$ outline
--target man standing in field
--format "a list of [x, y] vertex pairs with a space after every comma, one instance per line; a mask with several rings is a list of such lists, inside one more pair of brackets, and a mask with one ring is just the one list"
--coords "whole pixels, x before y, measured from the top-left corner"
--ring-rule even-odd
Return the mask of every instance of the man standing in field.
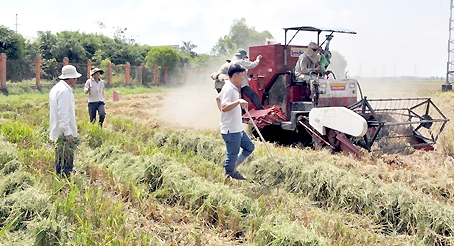
[[104, 71], [98, 68], [94, 68], [91, 72], [91, 78], [86, 81], [84, 89], [85, 94], [88, 94], [88, 108], [90, 120], [91, 123], [95, 123], [96, 116], [96, 112], [98, 112], [99, 120], [99, 124], [101, 128], [105, 118], [104, 96], [105, 90], [104, 82], [100, 79], [100, 75], [104, 73]]
[[[253, 143], [243, 128], [241, 108], [247, 109], [248, 102], [240, 98], [240, 89], [244, 78], [245, 68], [238, 64], [233, 64], [228, 70], [229, 80], [226, 80], [224, 86], [216, 99], [218, 107], [221, 112], [221, 117], [220, 130], [223, 138], [226, 144], [226, 158], [224, 166], [227, 176], [239, 180], [246, 180], [236, 169], [254, 150], [254, 145]], [[242, 149], [240, 153], [240, 148]]]
[[60, 175], [63, 173], [68, 178], [73, 170], [74, 152], [76, 141], [78, 135], [75, 114], [75, 102], [72, 87], [76, 84], [77, 78], [81, 77], [74, 66], [70, 65], [67, 65], [62, 68], [62, 73], [59, 77], [60, 81], [52, 88], [49, 94], [50, 116], [50, 139], [54, 141], [56, 140], [56, 158], [55, 163], [56, 173]]

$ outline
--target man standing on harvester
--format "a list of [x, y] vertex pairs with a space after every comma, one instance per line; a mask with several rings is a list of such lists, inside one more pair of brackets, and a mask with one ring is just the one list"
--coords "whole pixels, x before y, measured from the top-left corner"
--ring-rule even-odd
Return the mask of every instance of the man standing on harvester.
[[[243, 49], [239, 49], [238, 51], [233, 58], [231, 62], [233, 64], [238, 64], [244, 67], [245, 69], [252, 69], [258, 66], [262, 57], [261, 55], [258, 55], [255, 61], [253, 62], [249, 61], [247, 54], [247, 52]], [[256, 92], [250, 87], [249, 86], [249, 81], [247, 77], [247, 70], [246, 71], [243, 76], [243, 80], [241, 86], [241, 92], [249, 98], [255, 106], [256, 110], [262, 110], [264, 109]]]

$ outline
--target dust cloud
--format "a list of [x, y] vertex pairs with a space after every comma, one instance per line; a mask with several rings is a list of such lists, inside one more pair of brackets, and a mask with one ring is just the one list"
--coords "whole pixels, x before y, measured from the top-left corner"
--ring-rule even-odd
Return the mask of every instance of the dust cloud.
[[164, 97], [164, 103], [160, 115], [160, 119], [170, 126], [174, 127], [190, 129], [209, 130], [218, 130], [220, 122], [220, 113], [217, 107], [216, 100], [217, 92], [214, 88], [214, 81], [210, 79], [209, 74], [206, 77], [199, 80], [191, 80], [181, 87], [168, 93]]

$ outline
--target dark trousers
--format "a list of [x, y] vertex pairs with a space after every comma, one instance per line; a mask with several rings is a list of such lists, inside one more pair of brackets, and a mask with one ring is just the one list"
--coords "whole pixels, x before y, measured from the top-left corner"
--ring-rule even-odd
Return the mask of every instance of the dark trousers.
[[62, 157], [60, 152], [59, 154], [56, 150], [55, 155], [55, 164], [56, 172], [58, 175], [62, 175], [64, 174], [68, 178], [70, 177], [70, 173], [73, 171], [74, 153], [72, 152], [67, 153], [64, 157]]
[[261, 103], [257, 93], [250, 87], [248, 86], [246, 86], [241, 88], [241, 93], [242, 93], [248, 97], [252, 102], [255, 106], [256, 110], [260, 110], [264, 109]]
[[99, 123], [101, 127], [103, 123], [105, 118], [105, 111], [104, 102], [89, 102], [88, 105], [88, 109], [91, 123], [95, 123], [96, 113], [96, 111], [98, 111], [99, 119]]

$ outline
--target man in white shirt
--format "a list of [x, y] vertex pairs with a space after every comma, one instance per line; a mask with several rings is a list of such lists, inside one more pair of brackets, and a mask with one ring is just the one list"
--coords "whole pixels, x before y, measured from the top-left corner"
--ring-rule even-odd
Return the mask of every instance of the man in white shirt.
[[[49, 94], [50, 118], [50, 140], [56, 140], [60, 137], [64, 137], [64, 141], [65, 141], [71, 144], [78, 135], [75, 114], [75, 102], [72, 87], [77, 83], [77, 78], [81, 77], [81, 74], [77, 72], [76, 68], [71, 65], [67, 65], [62, 68], [62, 73], [59, 77], [60, 81], [55, 85], [52, 88]], [[56, 148], [56, 156], [55, 165], [57, 174], [62, 174], [62, 172], [69, 178], [71, 171], [72, 173], [73, 167], [74, 153], [71, 151], [65, 154], [59, 153]]]
[[88, 96], [88, 109], [91, 123], [95, 123], [96, 113], [98, 111], [99, 119], [99, 124], [101, 128], [105, 118], [104, 96], [105, 88], [103, 80], [100, 79], [100, 75], [104, 73], [104, 71], [98, 68], [94, 68], [91, 72], [91, 78], [87, 80], [85, 84], [84, 91]]
[[[221, 118], [220, 129], [222, 137], [226, 144], [226, 159], [224, 165], [225, 171], [228, 176], [235, 179], [244, 180], [246, 179], [235, 169], [253, 152], [255, 146], [243, 128], [242, 121], [242, 115], [241, 108], [247, 109], [248, 102], [240, 98], [240, 89], [244, 76], [245, 68], [238, 64], [234, 64], [228, 69], [229, 80], [226, 80], [224, 86], [216, 99], [218, 107], [221, 112]], [[240, 148], [242, 149], [240, 153]]]

